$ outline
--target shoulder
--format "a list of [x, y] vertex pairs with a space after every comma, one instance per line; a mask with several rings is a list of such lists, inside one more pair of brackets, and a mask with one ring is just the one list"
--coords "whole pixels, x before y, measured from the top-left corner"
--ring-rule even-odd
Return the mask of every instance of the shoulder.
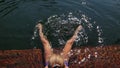
[[65, 66], [65, 68], [70, 68], [67, 66]]
[[48, 68], [48, 66], [45, 66], [45, 68]]

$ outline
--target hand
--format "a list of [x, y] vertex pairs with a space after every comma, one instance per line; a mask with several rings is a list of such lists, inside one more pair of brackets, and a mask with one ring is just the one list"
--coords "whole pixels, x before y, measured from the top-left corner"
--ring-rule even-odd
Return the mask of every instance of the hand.
[[81, 29], [82, 31], [83, 26], [82, 28], [82, 25], [79, 25], [75, 31], [75, 35], [77, 35], [78, 34]]
[[42, 36], [43, 36], [42, 28], [42, 24], [40, 23], [39, 23], [35, 26], [37, 27], [39, 31], [39, 35]]
[[42, 30], [42, 25], [43, 24], [39, 23], [35, 26], [40, 30]]

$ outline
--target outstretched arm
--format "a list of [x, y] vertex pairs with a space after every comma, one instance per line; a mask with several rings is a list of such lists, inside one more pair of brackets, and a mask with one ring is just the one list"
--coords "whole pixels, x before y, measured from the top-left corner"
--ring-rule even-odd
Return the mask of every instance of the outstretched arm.
[[39, 35], [43, 45], [44, 45], [45, 58], [46, 64], [47, 62], [49, 57], [52, 53], [52, 50], [49, 42], [45, 36], [42, 31], [42, 24], [39, 24], [35, 27], [38, 27], [39, 31]]
[[68, 56], [68, 51], [69, 53], [71, 49], [73, 44], [77, 37], [77, 35], [82, 28], [82, 26], [80, 24], [75, 31], [73, 36], [67, 41], [63, 50], [64, 59], [65, 58], [69, 57]]

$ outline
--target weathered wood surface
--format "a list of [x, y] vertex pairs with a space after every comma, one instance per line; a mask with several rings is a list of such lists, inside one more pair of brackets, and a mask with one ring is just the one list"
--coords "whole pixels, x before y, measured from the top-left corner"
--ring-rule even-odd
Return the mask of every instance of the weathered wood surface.
[[42, 59], [41, 55], [42, 57], [42, 51], [41, 53], [40, 49], [31, 49], [27, 50], [1, 50], [0, 53], [0, 68], [43, 68]]
[[[70, 59], [69, 63], [70, 67], [71, 68], [120, 68], [120, 45], [113, 45], [115, 46], [111, 46], [95, 47], [85, 47], [75, 48], [72, 50], [71, 51], [70, 56], [71, 54]], [[40, 49], [30, 49], [26, 50], [0, 50], [0, 68], [44, 68], [43, 66], [43, 62], [42, 53]]]

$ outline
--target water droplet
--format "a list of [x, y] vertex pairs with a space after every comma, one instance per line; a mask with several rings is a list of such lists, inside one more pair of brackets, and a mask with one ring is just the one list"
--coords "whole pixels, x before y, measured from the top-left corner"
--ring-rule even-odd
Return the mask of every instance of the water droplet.
[[99, 37], [98, 36], [98, 41], [99, 43], [103, 43], [103, 38]]
[[79, 64], [81, 64], [80, 60], [78, 63]]
[[79, 53], [80, 53], [80, 50], [76, 51]]
[[89, 60], [91, 56], [91, 55], [90, 53], [88, 56]]
[[99, 26], [97, 26], [97, 29], [99, 29]]
[[80, 61], [83, 62], [85, 61], [85, 58], [84, 58]]
[[36, 39], [34, 38], [36, 37], [32, 37], [32, 40]]
[[97, 54], [99, 53], [95, 52], [95, 56], [97, 59]]
[[77, 63], [76, 59], [74, 62], [75, 63]]

